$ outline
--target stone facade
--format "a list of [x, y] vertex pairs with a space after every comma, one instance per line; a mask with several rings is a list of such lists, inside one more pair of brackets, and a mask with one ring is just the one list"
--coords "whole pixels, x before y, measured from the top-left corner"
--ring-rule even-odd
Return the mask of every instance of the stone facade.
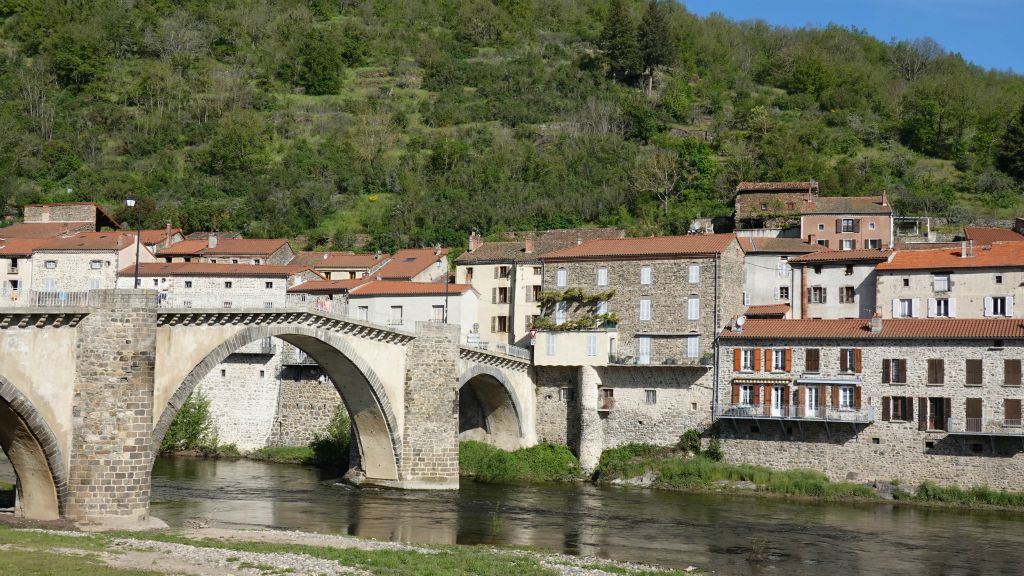
[[[854, 318], [870, 318], [876, 310], [876, 281], [875, 262], [860, 262], [793, 263], [793, 294], [798, 297], [793, 299], [792, 318], [829, 319]], [[853, 299], [849, 299], [849, 292], [852, 288]]]
[[24, 223], [65, 222], [90, 222], [95, 224], [97, 220], [97, 208], [95, 204], [89, 203], [71, 203], [67, 204], [48, 204], [26, 205], [24, 209]]
[[243, 452], [265, 447], [271, 442], [278, 407], [279, 385], [277, 378], [281, 363], [274, 354], [245, 354], [231, 355], [204, 377], [196, 389], [210, 404], [210, 412], [220, 444], [233, 444]]
[[325, 434], [337, 409], [345, 410], [336, 387], [319, 368], [314, 366], [284, 366], [280, 374], [278, 402], [271, 443], [278, 446], [304, 446], [309, 444], [317, 434]]
[[[936, 317], [936, 300], [944, 299], [949, 303], [945, 309], [951, 317], [968, 318], [981, 318], [995, 314], [986, 314], [986, 298], [1002, 297], [1006, 303], [1006, 317], [1024, 317], [1024, 306], [1013, 306], [1024, 301], [1024, 268], [980, 268], [920, 270], [878, 270], [877, 289], [878, 304], [883, 318], [898, 317], [899, 305], [893, 302], [902, 299], [917, 300], [918, 317]], [[948, 276], [947, 289], [935, 280], [937, 276]]]
[[[720, 395], [724, 417], [718, 419], [715, 430], [721, 436], [728, 461], [761, 465], [779, 469], [808, 468], [822, 471], [835, 480], [899, 480], [913, 484], [928, 480], [961, 486], [986, 485], [996, 488], [1020, 490], [1024, 465], [1024, 435], [1005, 402], [1015, 403], [1024, 399], [1024, 391], [1018, 382], [1005, 383], [1004, 361], [1020, 361], [1024, 354], [1024, 340], [867, 340], [750, 339], [732, 336], [724, 337], [720, 363]], [[791, 350], [791, 370], [774, 369], [762, 360], [754, 368], [735, 371], [734, 355], [745, 348], [761, 354], [773, 349]], [[906, 382], [884, 383], [884, 361], [903, 360], [906, 364]], [[754, 389], [754, 407], [735, 409], [733, 385], [748, 385]], [[836, 410], [835, 394], [844, 386], [860, 390], [849, 397], [856, 405]], [[967, 360], [982, 361], [982, 384], [967, 384]], [[772, 388], [786, 391], [778, 417], [761, 417], [769, 413]], [[929, 383], [929, 361], [942, 360], [942, 383]], [[856, 350], [856, 362], [847, 370], [841, 371], [840, 349]], [[819, 350], [819, 369], [807, 371], [807, 349]], [[819, 410], [808, 404], [809, 387], [820, 388]], [[979, 403], [979, 420], [967, 420], [970, 403]], [[829, 413], [832, 422], [823, 422], [821, 409]]]
[[785, 228], [799, 223], [800, 210], [808, 194], [807, 189], [800, 191], [775, 191], [745, 192], [737, 194], [735, 200], [735, 217], [740, 228], [758, 227], [771, 228]]
[[73, 411], [73, 432], [69, 471], [67, 512], [70, 516], [81, 519], [101, 519], [107, 517], [148, 518], [151, 474], [154, 453], [152, 445], [156, 318], [155, 294], [151, 292], [106, 290], [93, 293], [93, 311], [79, 323], [76, 355], [77, 371]]

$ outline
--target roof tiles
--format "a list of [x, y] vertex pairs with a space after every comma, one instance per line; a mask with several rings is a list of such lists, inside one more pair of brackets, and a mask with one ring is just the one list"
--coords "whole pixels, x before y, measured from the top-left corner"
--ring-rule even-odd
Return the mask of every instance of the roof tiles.
[[829, 250], [811, 253], [789, 259], [788, 262], [793, 263], [814, 263], [845, 262], [881, 262], [887, 260], [892, 252], [888, 250], [864, 249], [856, 250]]
[[845, 197], [841, 196], [815, 196], [813, 200], [804, 203], [801, 212], [803, 214], [892, 214], [891, 206], [884, 204], [884, 196], [869, 196], [857, 197], [849, 196]]
[[707, 235], [663, 236], [639, 238], [605, 239], [592, 240], [575, 246], [543, 255], [542, 260], [561, 261], [580, 259], [607, 259], [649, 257], [669, 257], [704, 256], [723, 253], [737, 238], [732, 234], [709, 234]]
[[1016, 242], [1004, 242], [978, 246], [977, 242], [973, 247], [973, 256], [961, 257], [963, 249], [959, 247], [949, 249], [897, 251], [888, 262], [881, 263], [876, 268], [880, 271], [946, 269], [971, 268], [991, 268], [1024, 267], [1024, 244]]
[[875, 333], [870, 331], [870, 319], [813, 320], [793, 319], [750, 319], [742, 326], [742, 332], [735, 332], [731, 326], [720, 334], [723, 339], [785, 340], [800, 339], [820, 340], [911, 339], [945, 340], [994, 339], [1024, 339], [1024, 319], [887, 319], [883, 321], [881, 332]]
[[349, 290], [349, 298], [384, 296], [401, 296], [440, 295], [449, 294], [454, 296], [472, 290], [472, 286], [465, 284], [446, 284], [442, 282], [422, 282], [374, 280], [362, 284]]
[[995, 242], [1024, 242], [1024, 235], [1010, 229], [989, 227], [964, 227], [964, 235], [967, 240], [973, 240], [975, 245], [982, 244], [989, 244]]
[[[139, 263], [139, 275], [147, 277], [166, 276], [249, 277], [288, 277], [306, 271], [313, 272], [309, 267], [300, 265], [265, 265], [227, 264], [200, 262], [173, 262]], [[119, 271], [120, 276], [132, 276], [134, 272], [134, 264]]]
[[405, 249], [397, 251], [385, 265], [374, 274], [382, 280], [407, 280], [413, 278], [447, 256], [448, 249], [422, 248], [424, 249]]
[[740, 193], [744, 192], [767, 191], [817, 191], [818, 187], [817, 183], [813, 181], [801, 182], [747, 182], [743, 181], [737, 185], [736, 191]]

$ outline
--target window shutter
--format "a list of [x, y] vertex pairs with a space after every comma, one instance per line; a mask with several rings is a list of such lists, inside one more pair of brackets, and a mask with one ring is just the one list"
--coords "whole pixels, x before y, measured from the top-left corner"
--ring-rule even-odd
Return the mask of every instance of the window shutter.
[[[944, 402], [944, 414], [947, 420], [949, 419], [952, 413], [951, 406], [951, 398], [943, 398]], [[943, 430], [948, 431], [948, 427], [947, 422], [939, 422], [939, 429]]]
[[891, 359], [883, 359], [882, 364], [882, 383], [891, 383]]
[[792, 372], [792, 352], [793, 352], [792, 348], [786, 348], [785, 353], [785, 366], [784, 368], [786, 372]]
[[1006, 317], [1014, 317], [1014, 296], [1006, 296]]
[[928, 298], [927, 303], [927, 317], [931, 318], [936, 316], [936, 310], [937, 306], [935, 298]]
[[1009, 424], [1014, 425], [1020, 424], [1021, 416], [1022, 412], [1021, 407], [1021, 399], [1004, 399], [1004, 419], [1008, 421]]
[[785, 385], [783, 392], [783, 405], [788, 407], [791, 403], [791, 390], [789, 385]]
[[497, 317], [493, 316], [491, 318], [491, 332], [496, 334], [497, 330]]
[[733, 352], [733, 368], [734, 372], [739, 372], [742, 368], [741, 361], [742, 363], [742, 349], [736, 347]]
[[798, 386], [797, 391], [798, 391], [797, 396], [797, 417], [804, 417], [806, 410], [806, 398], [807, 386]]
[[850, 241], [851, 246], [851, 250], [855, 250], [857, 246], [857, 240], [855, 239]]
[[854, 407], [857, 411], [861, 409], [861, 402], [862, 388], [859, 386], [854, 386]]
[[839, 386], [834, 384], [831, 388], [831, 393], [832, 397], [831, 402], [833, 409], [838, 409], [840, 405], [840, 401]]
[[890, 421], [891, 417], [890, 397], [886, 396], [882, 396], [882, 421]]
[[892, 317], [897, 319], [900, 315], [899, 299], [892, 299]]
[[818, 349], [806, 349], [805, 354], [805, 371], [810, 372], [818, 372], [820, 364], [820, 353]]
[[499, 271], [499, 267], [494, 267], [493, 269], [494, 275], [494, 279], [498, 279], [500, 275]]
[[754, 363], [753, 370], [756, 372], [761, 370], [761, 357], [762, 351], [759, 347], [754, 349], [753, 362]]
[[914, 420], [914, 416], [913, 397], [906, 397], [902, 399], [902, 400], [906, 409], [906, 413], [904, 419], [909, 422]]
[[735, 405], [739, 404], [740, 396], [740, 385], [735, 383], [732, 386], [731, 404]]
[[952, 318], [956, 317], [956, 298], [948, 298], [948, 305], [949, 317]]
[[993, 310], [993, 298], [987, 295], [984, 299], [984, 316], [988, 317], [992, 316]]
[[914, 318], [919, 318], [920, 316], [919, 303], [919, 299], [915, 298], [911, 300], [911, 316]]
[[826, 385], [823, 384], [818, 386], [818, 401], [820, 413], [818, 414], [820, 415], [824, 413], [824, 408], [826, 405], [825, 395], [826, 393]]
[[842, 231], [842, 219], [836, 219], [836, 233], [841, 233]]
[[861, 349], [854, 349], [854, 364], [855, 362], [854, 371], [856, 373], [862, 373], [862, 353]]
[[937, 373], [937, 363], [935, 359], [929, 359], [927, 362], [927, 383], [931, 384], [936, 383]]
[[861, 219], [855, 219], [853, 223], [853, 231], [859, 233], [861, 229]]
[[774, 365], [774, 349], [768, 348], [764, 350], [764, 363], [765, 371], [771, 371], [779, 368]]
[[840, 372], [848, 372], [850, 368], [848, 362], [848, 357], [846, 353], [844, 348], [839, 350], [840, 360]]
[[498, 289], [496, 288], [492, 288], [492, 303], [497, 303], [498, 301]]
[[928, 428], [928, 399], [925, 397], [918, 397], [918, 427], [919, 431], [926, 431]]
[[900, 359], [897, 361], [899, 364], [900, 378], [899, 383], [906, 383], [908, 375], [907, 366], [907, 359]]
[[772, 387], [768, 385], [763, 385], [763, 414], [766, 416], [770, 416], [772, 403], [771, 398], [771, 393]]
[[1021, 360], [1017, 359], [1008, 359], [1004, 361], [1004, 384], [1017, 386], [1021, 385]]

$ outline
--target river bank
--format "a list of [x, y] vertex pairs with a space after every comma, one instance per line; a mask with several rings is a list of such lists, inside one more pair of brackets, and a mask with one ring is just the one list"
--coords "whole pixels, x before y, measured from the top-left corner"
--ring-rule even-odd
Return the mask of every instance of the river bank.
[[174, 574], [207, 575], [250, 575], [289, 574], [298, 576], [327, 574], [422, 575], [504, 575], [512, 573], [523, 576], [599, 576], [621, 574], [665, 576], [702, 572], [694, 568], [682, 571], [664, 570], [651, 566], [599, 559], [481, 546], [423, 546], [303, 532], [266, 530], [252, 531], [205, 527], [144, 533], [130, 532], [95, 534], [73, 531], [11, 528], [0, 523], [0, 546], [6, 573], [25, 575], [50, 575], [73, 573], [107, 576]]

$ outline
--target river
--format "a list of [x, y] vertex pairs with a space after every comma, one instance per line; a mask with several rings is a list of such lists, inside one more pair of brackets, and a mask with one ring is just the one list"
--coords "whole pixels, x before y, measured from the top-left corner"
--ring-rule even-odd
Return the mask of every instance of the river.
[[693, 565], [727, 575], [910, 574], [945, 575], [1024, 574], [1024, 527], [1019, 514], [999, 511], [974, 511], [893, 506], [885, 503], [832, 504], [712, 494], [694, 494], [586, 485], [523, 486], [488, 485], [464, 481], [459, 492], [436, 492], [358, 489], [323, 481], [312, 468], [237, 460], [159, 459], [155, 467], [152, 514], [177, 527], [192, 518], [220, 527], [297, 529], [407, 542], [520, 546], [680, 568]]

